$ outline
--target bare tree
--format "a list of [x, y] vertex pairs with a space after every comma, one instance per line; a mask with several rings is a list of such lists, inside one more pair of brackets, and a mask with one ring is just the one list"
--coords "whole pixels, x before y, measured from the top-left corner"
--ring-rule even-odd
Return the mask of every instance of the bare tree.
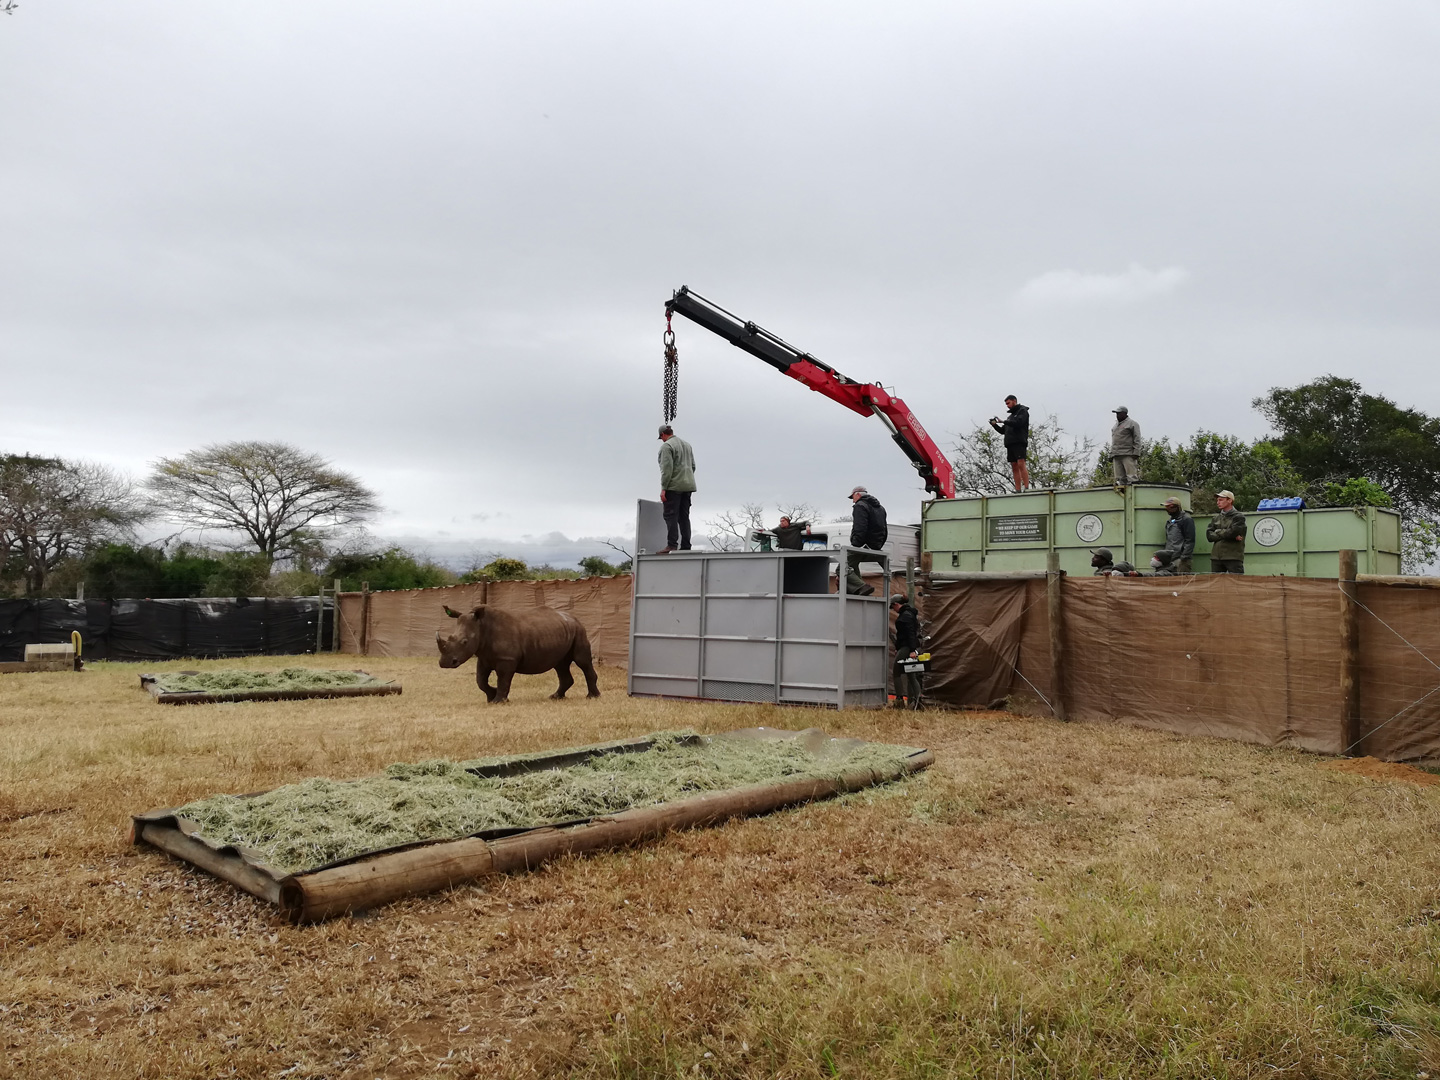
[[[1071, 437], [1060, 425], [1055, 414], [1049, 414], [1040, 422], [1031, 425], [1027, 459], [1032, 485], [1036, 489], [1081, 487], [1088, 485], [1096, 451], [1095, 441], [1088, 437]], [[956, 490], [960, 494], [983, 495], [1001, 494], [1013, 491], [1013, 478], [1000, 435], [983, 423], [961, 437], [953, 446]]]
[[764, 507], [758, 503], [746, 503], [738, 510], [725, 510], [705, 522], [710, 546], [714, 551], [747, 551], [751, 534], [754, 530], [763, 528]]
[[160, 458], [147, 482], [156, 508], [171, 519], [194, 528], [227, 530], [245, 535], [256, 550], [273, 560], [307, 555], [317, 541], [328, 540], [338, 530], [362, 522], [380, 510], [376, 495], [355, 477], [335, 469], [321, 456], [284, 443], [244, 441], [207, 446], [178, 458]]
[[49, 573], [62, 561], [82, 556], [100, 544], [130, 537], [133, 527], [147, 516], [144, 504], [130, 480], [99, 464], [23, 455], [0, 456], [0, 577], [17, 564], [26, 595], [38, 595], [44, 590]]

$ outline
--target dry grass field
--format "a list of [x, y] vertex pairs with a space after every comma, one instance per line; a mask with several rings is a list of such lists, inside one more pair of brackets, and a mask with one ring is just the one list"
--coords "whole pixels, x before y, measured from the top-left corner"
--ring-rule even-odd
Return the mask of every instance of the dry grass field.
[[[486, 708], [469, 669], [441, 672], [431, 660], [368, 660], [369, 671], [405, 681], [402, 698], [166, 707], [138, 689], [138, 671], [233, 665], [94, 665], [87, 673], [0, 676], [0, 1072], [9, 1077], [860, 1077], [1416, 1077], [1440, 1071], [1440, 788], [1325, 770], [1315, 757], [1115, 727], [1070, 726], [994, 713], [868, 713], [629, 701], [620, 671], [602, 671], [603, 698], [547, 702], [553, 678], [520, 678], [511, 705]], [[679, 727], [715, 731], [754, 725], [805, 727], [936, 749], [933, 769], [899, 785], [416, 899], [313, 927], [288, 927], [264, 905], [155, 851], [126, 846], [127, 814], [215, 793], [265, 789], [311, 775], [359, 777], [394, 761], [531, 751]], [[268, 658], [245, 667], [324, 662]]]

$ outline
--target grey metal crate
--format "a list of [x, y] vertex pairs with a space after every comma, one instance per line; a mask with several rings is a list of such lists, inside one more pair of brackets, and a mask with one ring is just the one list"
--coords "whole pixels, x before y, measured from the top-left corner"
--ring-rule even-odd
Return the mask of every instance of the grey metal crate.
[[629, 691], [632, 695], [825, 705], [836, 707], [882, 707], [887, 695], [889, 568], [886, 554], [864, 550], [864, 558], [886, 571], [884, 588], [869, 598], [829, 592], [830, 573], [837, 569], [843, 582], [846, 557], [852, 548], [825, 551], [775, 552], [677, 552], [667, 555], [640, 555], [635, 559], [632, 608]]

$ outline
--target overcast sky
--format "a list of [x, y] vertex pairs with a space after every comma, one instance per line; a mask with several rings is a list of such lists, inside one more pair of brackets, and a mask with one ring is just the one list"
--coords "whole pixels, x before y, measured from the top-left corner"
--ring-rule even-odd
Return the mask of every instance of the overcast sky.
[[[1103, 438], [1121, 401], [1149, 436], [1265, 432], [1249, 401], [1268, 388], [1335, 372], [1408, 405], [1439, 414], [1440, 7], [1424, 2], [843, 3], [268, 2], [27, 0], [0, 21], [0, 449], [94, 458], [140, 475], [155, 458], [230, 439], [281, 439], [319, 452], [374, 486], [387, 509], [373, 531], [442, 544], [630, 533], [636, 497], [656, 497], [663, 302], [683, 283], [853, 376], [893, 388], [942, 444], [999, 410], [1008, 392], [1077, 433]], [[864, 420], [681, 319], [679, 432], [696, 447], [696, 519], [747, 501], [805, 500], [835, 514], [852, 484], [867, 483], [898, 519], [917, 519], [922, 487], [878, 420]]]

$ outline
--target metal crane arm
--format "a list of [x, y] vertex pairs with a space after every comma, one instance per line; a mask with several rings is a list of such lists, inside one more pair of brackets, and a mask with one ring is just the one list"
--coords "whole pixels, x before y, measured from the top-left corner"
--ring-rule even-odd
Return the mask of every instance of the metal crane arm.
[[753, 323], [744, 321], [710, 301], [682, 286], [666, 304], [666, 314], [679, 313], [794, 379], [863, 416], [878, 415], [888, 428], [894, 441], [910, 459], [924, 481], [927, 490], [939, 497], [954, 498], [953, 467], [902, 399], [889, 394], [878, 384], [857, 382]]

